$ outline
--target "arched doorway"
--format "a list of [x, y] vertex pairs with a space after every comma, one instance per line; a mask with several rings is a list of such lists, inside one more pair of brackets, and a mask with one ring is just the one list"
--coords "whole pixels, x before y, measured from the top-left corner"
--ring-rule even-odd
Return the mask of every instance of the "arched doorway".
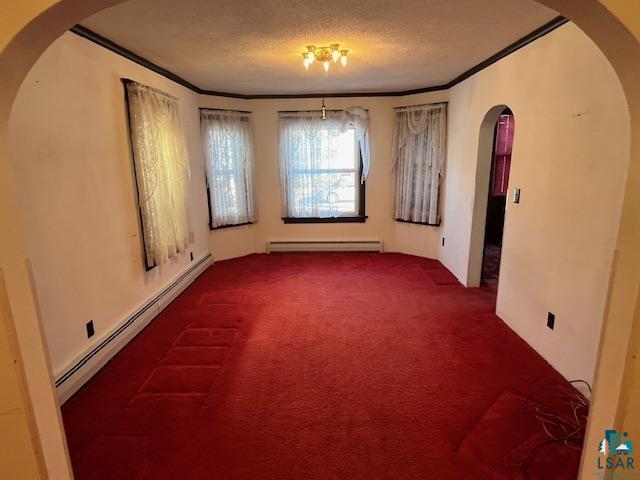
[[[0, 39], [0, 81], [3, 87], [0, 96], [0, 215], [3, 227], [0, 252], [0, 352], [14, 352], [0, 358], [0, 378], [3, 382], [3, 393], [13, 413], [10, 428], [14, 447], [11, 460], [21, 473], [28, 471], [26, 465], [36, 464], [41, 443], [45, 457], [39, 471], [46, 469], [50, 478], [70, 478], [63, 437], [52, 387], [50, 371], [38, 321], [37, 307], [30, 278], [28, 258], [11, 178], [6, 141], [8, 119], [14, 97], [26, 73], [44, 49], [57, 37], [78, 21], [100, 10], [122, 2], [118, 0], [46, 0], [14, 2], [1, 20]], [[640, 420], [628, 407], [639, 400], [639, 390], [633, 388], [633, 380], [638, 374], [634, 353], [639, 347], [640, 335], [633, 335], [634, 342], [627, 348], [632, 326], [640, 333], [640, 319], [637, 309], [640, 280], [640, 198], [640, 91], [640, 44], [639, 8], [635, 3], [610, 0], [538, 0], [573, 20], [597, 43], [617, 71], [628, 99], [632, 125], [631, 154], [622, 216], [600, 351], [600, 360], [582, 477], [592, 477], [591, 468], [596, 449], [591, 447], [594, 439], [601, 436], [602, 429], [618, 425], [633, 431], [630, 421], [639, 426]]]
[[[481, 283], [493, 287], [497, 286], [501, 261], [502, 240], [503, 236], [508, 192], [509, 194], [509, 178], [515, 126], [514, 116], [508, 107], [500, 115], [494, 130], [493, 151], [491, 161], [491, 169], [488, 193], [486, 214]], [[515, 191], [514, 196], [519, 197], [519, 191]], [[514, 198], [515, 202], [519, 201], [519, 198]]]
[[[468, 287], [479, 287], [485, 279], [497, 284], [500, 260], [500, 250], [504, 225], [511, 151], [513, 139], [513, 114], [507, 105], [498, 105], [491, 108], [482, 121], [478, 139], [478, 148], [473, 211], [467, 282]], [[501, 118], [506, 128], [500, 128]], [[507, 124], [507, 117], [512, 120]]]

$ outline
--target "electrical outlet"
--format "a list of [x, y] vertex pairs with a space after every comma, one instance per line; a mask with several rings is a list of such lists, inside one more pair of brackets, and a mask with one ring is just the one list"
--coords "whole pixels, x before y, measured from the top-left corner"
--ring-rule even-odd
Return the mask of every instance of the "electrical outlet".
[[190, 260], [193, 261], [194, 259], [194, 257], [193, 252], [190, 252]]
[[91, 338], [94, 334], [95, 332], [94, 327], [93, 320], [90, 320], [90, 321], [86, 323], [86, 328], [87, 338]]
[[548, 329], [549, 327], [552, 331], [554, 329], [555, 323], [555, 314], [554, 314], [550, 312], [548, 314], [547, 323]]

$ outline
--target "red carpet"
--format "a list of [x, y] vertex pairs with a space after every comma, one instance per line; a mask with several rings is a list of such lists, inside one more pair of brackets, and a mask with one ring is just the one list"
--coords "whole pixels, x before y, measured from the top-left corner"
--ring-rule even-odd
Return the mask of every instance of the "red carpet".
[[[410, 479], [467, 480], [525, 478], [520, 468], [527, 454], [542, 441], [540, 424], [519, 406], [526, 395], [545, 386], [572, 391], [567, 382], [493, 314], [494, 295], [491, 291], [463, 288], [438, 262], [399, 254], [259, 254], [215, 264], [62, 408], [76, 480], [103, 479], [186, 479], [245, 480]], [[537, 450], [541, 459], [529, 458], [531, 479], [576, 479], [579, 453], [559, 444]]]

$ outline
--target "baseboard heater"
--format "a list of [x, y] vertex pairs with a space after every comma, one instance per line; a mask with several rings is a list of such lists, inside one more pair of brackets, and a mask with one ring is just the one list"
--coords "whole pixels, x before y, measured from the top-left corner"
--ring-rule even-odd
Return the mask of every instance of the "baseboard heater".
[[185, 271], [178, 276], [167, 286], [129, 316], [89, 350], [74, 361], [55, 378], [55, 385], [60, 403], [64, 403], [130, 341], [160, 313], [202, 273], [213, 263], [211, 253], [198, 260]]
[[341, 240], [280, 240], [276, 241], [267, 241], [267, 253], [286, 252], [346, 252], [350, 251], [367, 252], [383, 252], [383, 244], [382, 240], [351, 240], [347, 241]]

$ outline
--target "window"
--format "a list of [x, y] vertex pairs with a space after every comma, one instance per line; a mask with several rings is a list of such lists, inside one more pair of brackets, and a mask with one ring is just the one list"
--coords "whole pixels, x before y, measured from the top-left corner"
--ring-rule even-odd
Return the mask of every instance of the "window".
[[396, 109], [393, 151], [396, 180], [395, 219], [399, 221], [429, 225], [438, 225], [440, 221], [439, 210], [439, 185], [444, 172], [446, 149], [446, 103], [408, 107]]
[[364, 182], [362, 178], [362, 162], [360, 153], [361, 149], [356, 128], [344, 122], [339, 112], [329, 112], [326, 119], [322, 120], [319, 112], [281, 112], [280, 117], [280, 153], [282, 185], [283, 219], [286, 223], [361, 222], [365, 221], [364, 210]]
[[256, 220], [254, 203], [252, 169], [253, 163], [252, 133], [249, 113], [243, 112], [201, 109], [201, 121], [209, 206], [210, 218], [210, 228], [215, 229], [252, 223]]
[[123, 80], [125, 85], [136, 181], [145, 255], [145, 261], [147, 269], [163, 263], [185, 249], [193, 239], [188, 212], [189, 178], [189, 160], [185, 146], [177, 99], [162, 92], [129, 80]]

